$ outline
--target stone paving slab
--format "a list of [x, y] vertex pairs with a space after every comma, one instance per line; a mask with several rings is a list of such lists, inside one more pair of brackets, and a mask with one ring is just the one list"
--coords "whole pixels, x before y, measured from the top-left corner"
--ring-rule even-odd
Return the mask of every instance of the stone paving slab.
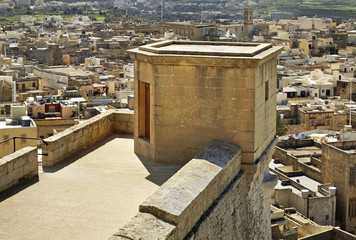
[[181, 167], [176, 165], [165, 165], [151, 162], [147, 160], [138, 158], [133, 151], [133, 139], [114, 135], [104, 141], [74, 156], [66, 162], [56, 167], [44, 169], [39, 175], [39, 181], [27, 186], [21, 186], [0, 196], [0, 239], [34, 239], [38, 240], [43, 239], [60, 240], [71, 239], [92, 239], [107, 239], [129, 220], [137, 214], [138, 206]]

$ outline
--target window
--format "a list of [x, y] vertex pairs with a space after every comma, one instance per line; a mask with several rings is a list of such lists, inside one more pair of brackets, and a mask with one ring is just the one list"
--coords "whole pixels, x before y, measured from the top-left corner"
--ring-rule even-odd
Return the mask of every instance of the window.
[[318, 126], [322, 125], [322, 121], [320, 120], [318, 120], [317, 123]]
[[342, 123], [338, 123], [337, 127], [340, 128], [342, 128]]
[[267, 101], [269, 97], [269, 83], [268, 79], [265, 83], [265, 101]]
[[327, 123], [327, 125], [330, 125], [330, 120], [328, 118]]
[[314, 126], [314, 120], [311, 120], [311, 126]]
[[325, 215], [325, 220], [328, 221], [329, 219], [329, 215]]
[[311, 216], [310, 219], [312, 221], [314, 221], [314, 217]]
[[32, 87], [36, 87], [36, 83], [32, 83]]

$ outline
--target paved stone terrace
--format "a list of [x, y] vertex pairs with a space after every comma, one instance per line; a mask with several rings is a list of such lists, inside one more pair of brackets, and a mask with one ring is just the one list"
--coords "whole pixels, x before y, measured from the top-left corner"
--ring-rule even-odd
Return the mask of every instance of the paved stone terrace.
[[121, 225], [125, 223], [138, 212], [138, 206], [181, 167], [176, 165], [165, 165], [154, 163], [144, 159], [140, 159], [133, 153], [133, 138], [126, 136], [113, 135], [104, 141], [93, 146], [74, 156], [64, 163], [52, 168], [45, 169], [39, 173], [39, 181], [18, 187], [0, 195], [0, 239], [34, 239], [38, 240], [43, 239], [59, 240], [72, 239], [108, 239]]

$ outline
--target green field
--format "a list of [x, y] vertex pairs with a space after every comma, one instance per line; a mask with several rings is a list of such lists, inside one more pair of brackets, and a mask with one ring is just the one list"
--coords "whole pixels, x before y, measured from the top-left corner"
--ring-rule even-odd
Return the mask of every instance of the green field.
[[[33, 16], [35, 19], [39, 20], [49, 15], [58, 15], [62, 16], [63, 19], [69, 19], [76, 15], [72, 13], [66, 13], [62, 11], [50, 12], [29, 12], [25, 10], [21, 9], [19, 9], [12, 12], [5, 13], [0, 15], [0, 24], [6, 24], [15, 22], [20, 20], [22, 15], [23, 16], [28, 15]], [[84, 11], [79, 15], [85, 15], [90, 17], [94, 20], [100, 21], [104, 21], [106, 16], [110, 16], [110, 11], [108, 10], [101, 10], [100, 13], [98, 9], [94, 11]]]
[[315, 15], [323, 17], [341, 18], [356, 17], [356, 0], [338, 0], [340, 1], [332, 0], [311, 0], [305, 1], [301, 0], [297, 1], [289, 0], [276, 0], [272, 1], [266, 0], [261, 2], [258, 11], [267, 13], [273, 10], [284, 11], [293, 13], [296, 16], [304, 16], [302, 15], [311, 16], [315, 16]]

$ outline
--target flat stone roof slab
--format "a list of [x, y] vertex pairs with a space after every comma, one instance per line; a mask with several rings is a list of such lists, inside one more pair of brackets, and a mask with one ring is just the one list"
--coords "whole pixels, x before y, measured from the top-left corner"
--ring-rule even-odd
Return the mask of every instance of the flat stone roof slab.
[[272, 48], [272, 44], [258, 43], [241, 43], [219, 42], [193, 41], [165, 41], [156, 43], [139, 47], [139, 50], [159, 54], [195, 55], [214, 56], [224, 56], [247, 57], [252, 57], [270, 48]]

